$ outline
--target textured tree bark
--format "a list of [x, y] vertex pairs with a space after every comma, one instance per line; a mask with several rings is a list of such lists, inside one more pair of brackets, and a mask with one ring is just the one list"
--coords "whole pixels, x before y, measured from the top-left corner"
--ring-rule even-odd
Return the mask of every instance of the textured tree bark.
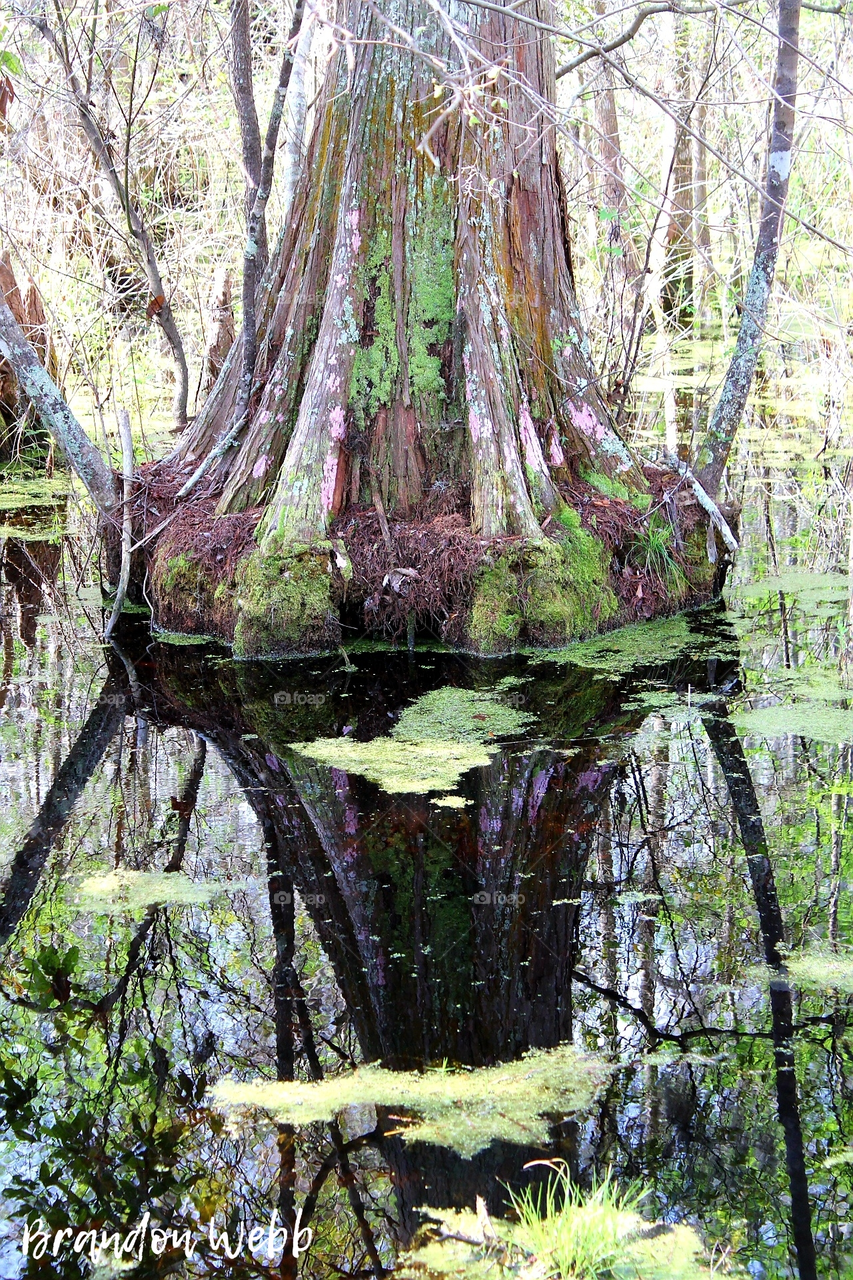
[[783, 918], [761, 812], [742, 745], [723, 702], [710, 706], [711, 715], [703, 716], [703, 723], [728, 787], [745, 851], [767, 965], [771, 969], [770, 994], [775, 1060], [778, 1117], [783, 1130], [790, 1190], [792, 1231], [801, 1280], [818, 1280], [804, 1141], [800, 1116], [793, 1037], [793, 996], [779, 948], [785, 939]]
[[[367, 386], [362, 425], [371, 438], [382, 428], [373, 453], [389, 508], [417, 503], [421, 477], [431, 462], [427, 433], [454, 409], [466, 421], [474, 490], [473, 525], [480, 530], [533, 533], [556, 500], [549, 472], [571, 455], [607, 472], [632, 469], [632, 461], [614, 434], [587, 357], [574, 292], [553, 129], [530, 147], [531, 107], [519, 78], [547, 99], [553, 95], [553, 55], [548, 41], [533, 41], [514, 15], [472, 15], [485, 57], [507, 48], [515, 78], [495, 84], [503, 102], [490, 129], [460, 124], [433, 101], [434, 76], [408, 53], [357, 44], [352, 69], [342, 57], [330, 71], [303, 177], [265, 289], [258, 298], [258, 354], [247, 429], [241, 444], [215, 465], [223, 490], [219, 511], [239, 510], [275, 490], [263, 536], [321, 536], [343, 499], [347, 416], [357, 392], [359, 348], [387, 360], [393, 374], [388, 387]], [[178, 458], [204, 458], [222, 425], [233, 419], [241, 354], [236, 350], [209, 402], [178, 447]], [[371, 13], [354, 5], [348, 19], [366, 43], [386, 29]], [[447, 293], [440, 315], [414, 316], [419, 304], [414, 284]], [[432, 22], [431, 12], [414, 2], [405, 16], [407, 28]], [[452, 56], [448, 37], [435, 32], [436, 56]], [[530, 14], [548, 18], [539, 0]], [[439, 375], [440, 348], [448, 353]]]
[[205, 395], [210, 393], [223, 367], [235, 340], [235, 327], [232, 300], [232, 286], [230, 272], [224, 267], [219, 267], [215, 273], [208, 306], [207, 338], [203, 363], [201, 390]]
[[[535, 643], [566, 641], [613, 619], [618, 609], [612, 573], [613, 549], [589, 521], [582, 525], [574, 494], [595, 491], [617, 505], [629, 540], [650, 503], [649, 482], [611, 420], [581, 324], [572, 271], [568, 224], [553, 122], [546, 107], [556, 97], [552, 42], [531, 34], [530, 24], [550, 22], [550, 0], [525, 0], [524, 10], [464, 10], [483, 71], [466, 71], [452, 35], [427, 0], [407, 0], [391, 20], [375, 6], [351, 0], [338, 20], [354, 37], [330, 62], [300, 180], [268, 270], [243, 306], [250, 321], [254, 301], [256, 354], [249, 325], [233, 349], [207, 402], [179, 442], [169, 466], [181, 474], [180, 501], [203, 473], [220, 517], [262, 506], [254, 552], [242, 561], [231, 584], [234, 646], [244, 656], [335, 644], [341, 633], [339, 572], [352, 576], [352, 555], [332, 528], [349, 506], [353, 525], [377, 512], [390, 575], [398, 571], [390, 525], [431, 522], [436, 506], [468, 519], [467, 545], [495, 569], [490, 580], [479, 575], [468, 604], [446, 610], [476, 649], [506, 648], [522, 626], [506, 616], [516, 597], [549, 599], [540, 623], [529, 610], [522, 624]], [[453, 87], [468, 76], [479, 105], [475, 113]]]
[[761, 348], [776, 265], [792, 161], [792, 149], [797, 88], [800, 0], [780, 0], [778, 24], [778, 49], [773, 85], [773, 114], [765, 168], [765, 181], [760, 223], [736, 346], [719, 399], [715, 407], [696, 469], [699, 480], [712, 497], [716, 495], [745, 407]]

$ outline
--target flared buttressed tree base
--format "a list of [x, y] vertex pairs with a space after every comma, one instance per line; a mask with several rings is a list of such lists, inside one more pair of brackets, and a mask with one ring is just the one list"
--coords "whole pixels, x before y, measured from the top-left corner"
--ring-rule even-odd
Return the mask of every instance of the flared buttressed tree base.
[[[179, 524], [170, 532], [169, 558], [185, 553], [196, 575], [198, 599], [217, 598], [214, 625], [189, 628], [232, 633], [238, 652], [247, 656], [326, 646], [339, 640], [342, 611], [375, 631], [394, 634], [426, 625], [458, 644], [494, 652], [522, 643], [560, 643], [643, 612], [660, 612], [710, 589], [703, 527], [696, 548], [688, 545], [695, 514], [662, 500], [661, 481], [644, 474], [614, 429], [590, 364], [576, 302], [553, 117], [554, 75], [552, 43], [521, 17], [547, 24], [553, 15], [545, 0], [531, 0], [517, 13], [467, 10], [467, 33], [477, 54], [464, 74], [454, 37], [422, 0], [396, 5], [391, 28], [376, 8], [351, 0], [341, 21], [358, 39], [330, 65], [295, 203], [257, 297], [258, 353], [246, 425], [207, 473], [220, 518], [261, 506], [253, 551], [225, 573], [193, 543], [176, 554]], [[181, 440], [171, 466], [186, 475], [229, 433], [238, 396], [241, 345], [238, 341], [203, 411]], [[152, 581], [164, 602], [169, 574], [158, 549]], [[411, 50], [402, 32], [412, 33], [420, 48]]]

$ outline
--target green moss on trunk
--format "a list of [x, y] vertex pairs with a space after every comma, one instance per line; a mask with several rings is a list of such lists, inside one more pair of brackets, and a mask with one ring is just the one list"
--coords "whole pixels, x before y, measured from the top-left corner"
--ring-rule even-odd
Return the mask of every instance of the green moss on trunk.
[[311, 545], [290, 544], [272, 551], [258, 549], [239, 565], [236, 575], [237, 619], [234, 637], [234, 650], [237, 657], [269, 656], [325, 649], [340, 644], [340, 623], [332, 600], [331, 543], [319, 542]]
[[560, 646], [602, 627], [616, 616], [619, 605], [610, 583], [609, 555], [603, 543], [581, 527], [578, 516], [567, 507], [561, 514], [562, 529], [557, 539], [515, 544], [483, 568], [477, 579], [468, 630], [469, 641], [479, 652], [504, 652], [522, 641], [537, 645]]

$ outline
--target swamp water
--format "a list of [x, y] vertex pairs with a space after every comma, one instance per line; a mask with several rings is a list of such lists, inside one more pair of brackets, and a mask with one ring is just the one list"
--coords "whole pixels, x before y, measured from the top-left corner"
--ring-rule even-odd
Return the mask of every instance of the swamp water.
[[[774, 1277], [853, 1274], [849, 1195], [853, 1176], [853, 916], [850, 911], [853, 702], [849, 685], [847, 552], [820, 471], [772, 472], [746, 458], [744, 549], [726, 603], [557, 653], [483, 662], [425, 647], [411, 654], [358, 645], [339, 655], [281, 664], [238, 664], [214, 647], [151, 638], [146, 619], [126, 614], [114, 646], [102, 645], [100, 596], [87, 583], [89, 546], [81, 536], [50, 542], [32, 510], [5, 518], [0, 695], [0, 1009], [0, 1275], [296, 1275], [294, 1263], [268, 1257], [268, 1225], [301, 1218], [300, 1276], [382, 1275], [412, 1243], [423, 1208], [479, 1210], [480, 1232], [511, 1213], [510, 1194], [549, 1175], [536, 1161], [561, 1159], [584, 1189], [607, 1175], [646, 1191], [638, 1210], [651, 1222], [696, 1228], [707, 1255], [664, 1248], [621, 1274], [647, 1277], [721, 1273]], [[436, 1251], [423, 1275], [544, 1275], [507, 1268], [461, 1240], [468, 1264]], [[94, 1269], [76, 1231], [130, 1232], [146, 1222], [142, 1260], [107, 1250]], [[22, 1256], [25, 1225], [40, 1221], [51, 1247]], [[155, 1254], [152, 1227], [176, 1231]], [[190, 1262], [180, 1239], [188, 1230], [197, 1244]], [[264, 1228], [251, 1248], [239, 1226]]]

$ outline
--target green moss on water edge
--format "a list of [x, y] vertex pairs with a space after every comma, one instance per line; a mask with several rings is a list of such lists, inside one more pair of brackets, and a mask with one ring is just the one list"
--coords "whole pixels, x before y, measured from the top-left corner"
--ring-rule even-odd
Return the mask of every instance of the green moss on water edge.
[[[159, 643], [175, 646], [192, 646], [219, 643], [217, 636], [201, 634], [187, 634], [165, 630], [152, 626], [152, 638]], [[148, 612], [148, 609], [139, 609], [134, 612]]]
[[502, 653], [512, 648], [519, 638], [524, 620], [518, 594], [518, 583], [510, 558], [505, 556], [480, 570], [477, 576], [468, 630], [470, 639], [475, 649], [485, 653]]
[[237, 657], [263, 656], [297, 650], [305, 652], [328, 649], [340, 642], [340, 625], [331, 596], [331, 544], [320, 542], [309, 545], [290, 545], [275, 549], [257, 549], [239, 565], [235, 581], [238, 614], [234, 639], [234, 652]]
[[548, 658], [597, 671], [603, 677], [618, 678], [640, 668], [657, 666], [678, 659], [697, 647], [700, 639], [693, 634], [686, 618], [682, 614], [672, 618], [624, 627], [597, 638], [576, 644], [548, 654]]
[[552, 1116], [564, 1116], [590, 1108], [610, 1069], [600, 1060], [566, 1045], [552, 1050], [533, 1051], [517, 1061], [474, 1070], [431, 1069], [423, 1073], [390, 1071], [372, 1064], [313, 1083], [222, 1080], [212, 1091], [214, 1102], [225, 1110], [264, 1109], [279, 1122], [302, 1126], [331, 1120], [347, 1107], [369, 1105], [406, 1110], [418, 1116], [403, 1128], [404, 1141], [421, 1141], [448, 1147], [468, 1159], [495, 1140], [523, 1144], [545, 1144]]

